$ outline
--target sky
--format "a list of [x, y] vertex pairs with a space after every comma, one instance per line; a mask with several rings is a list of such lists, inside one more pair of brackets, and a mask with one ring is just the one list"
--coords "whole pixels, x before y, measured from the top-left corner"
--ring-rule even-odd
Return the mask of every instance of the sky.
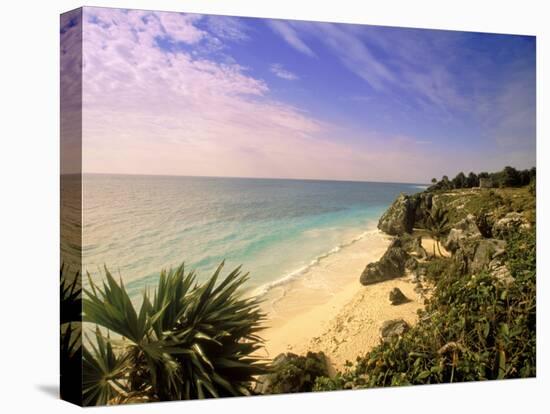
[[460, 171], [497, 171], [508, 165], [524, 169], [535, 165], [535, 37], [283, 20], [260, 19], [85, 7], [81, 22], [68, 22], [62, 30], [62, 39], [83, 24], [83, 90], [82, 95], [83, 171], [97, 173], [146, 174], [323, 179], [427, 183], [432, 177], [453, 176]]

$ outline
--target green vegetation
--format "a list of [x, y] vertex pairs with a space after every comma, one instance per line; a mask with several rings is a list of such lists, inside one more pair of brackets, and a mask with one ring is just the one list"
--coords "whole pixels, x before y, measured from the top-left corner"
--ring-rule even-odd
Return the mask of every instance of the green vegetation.
[[81, 403], [82, 399], [81, 384], [74, 379], [82, 377], [82, 353], [81, 330], [81, 296], [80, 275], [78, 271], [74, 275], [70, 275], [66, 266], [62, 264], [60, 272], [60, 362], [61, 369], [60, 388], [60, 393], [62, 398], [77, 404]]
[[501, 217], [510, 212], [515, 212], [522, 213], [531, 224], [534, 224], [536, 219], [535, 214], [536, 200], [529, 186], [517, 188], [499, 188], [474, 191], [456, 190], [452, 190], [442, 193], [434, 193], [434, 204], [445, 208], [450, 223], [453, 224], [471, 214], [479, 218], [483, 215], [491, 222]]
[[454, 189], [471, 188], [480, 186], [481, 179], [489, 180], [490, 186], [495, 188], [516, 187], [525, 186], [535, 182], [536, 178], [536, 167], [524, 170], [517, 170], [511, 166], [507, 166], [501, 171], [493, 173], [482, 172], [478, 174], [471, 172], [466, 176], [463, 172], [459, 172], [451, 181], [447, 176], [443, 176], [439, 182], [434, 178], [431, 179], [432, 185], [428, 190], [433, 191], [441, 190], [446, 191]]
[[329, 390], [498, 379], [532, 377], [536, 375], [536, 252], [535, 197], [529, 185], [521, 188], [503, 188], [473, 192], [460, 190], [434, 194], [434, 212], [446, 206], [446, 217], [450, 228], [469, 214], [473, 214], [483, 237], [490, 239], [493, 223], [511, 212], [521, 213], [531, 224], [530, 228], [522, 227], [502, 235], [506, 248], [498, 260], [509, 272], [509, 276], [499, 276], [488, 268], [472, 272], [470, 266], [465, 266], [463, 252], [452, 257], [438, 257], [419, 264], [428, 283], [433, 287], [432, 293], [426, 300], [426, 307], [419, 312], [419, 322], [401, 336], [380, 344], [332, 378], [322, 377], [316, 380], [314, 390]]
[[151, 297], [145, 292], [139, 309], [132, 303], [122, 282], [117, 283], [109, 271], [105, 269], [106, 280], [100, 288], [90, 279], [90, 289], [85, 289], [83, 301], [83, 321], [96, 324], [95, 335], [87, 339], [83, 352], [83, 381], [84, 405], [95, 405], [249, 395], [256, 376], [269, 372], [268, 367], [255, 353], [264, 344], [258, 334], [265, 319], [255, 298], [241, 298], [240, 289], [247, 278], [237, 267], [217, 285], [223, 262], [206, 283], [199, 285], [193, 272], [186, 273], [183, 265], [175, 270], [161, 272], [158, 286]]
[[302, 356], [291, 353], [281, 354], [273, 360], [273, 372], [261, 378], [261, 392], [264, 394], [274, 394], [304, 392], [308, 392], [312, 391], [317, 378], [328, 376], [328, 371], [325, 354], [321, 352], [317, 353], [309, 352], [304, 356]]
[[[303, 355], [281, 354], [269, 365], [257, 355], [264, 342], [258, 335], [265, 319], [257, 299], [241, 297], [241, 287], [248, 277], [237, 268], [218, 283], [223, 262], [207, 282], [198, 285], [194, 272], [185, 272], [184, 266], [160, 274], [158, 285], [151, 296], [145, 291], [139, 306], [132, 302], [122, 281], [117, 282], [105, 267], [105, 280], [100, 287], [90, 279], [90, 288], [81, 292], [78, 273], [69, 281], [66, 269], [61, 268], [61, 359], [69, 378], [83, 376], [83, 392], [78, 396], [81, 384], [66, 382], [62, 390], [65, 398], [88, 405], [96, 405], [264, 394], [316, 391], [528, 377], [536, 376], [536, 208], [534, 170], [517, 171], [508, 167], [498, 174], [459, 174], [453, 180], [443, 177], [414, 204], [414, 217], [419, 225], [412, 235], [405, 232], [399, 237], [406, 251], [422, 251], [419, 234], [428, 234], [435, 239], [434, 255], [418, 254], [411, 269], [431, 288], [423, 310], [419, 311], [419, 322], [403, 334], [384, 341], [333, 377], [329, 377], [324, 353]], [[464, 238], [451, 257], [442, 257], [440, 243], [454, 226], [453, 234]], [[478, 190], [467, 189], [479, 184], [479, 178], [490, 178], [497, 183], [514, 183], [507, 187]], [[81, 342], [81, 320], [96, 325], [92, 335]], [[469, 215], [466, 223], [479, 229], [472, 238], [457, 224]]]

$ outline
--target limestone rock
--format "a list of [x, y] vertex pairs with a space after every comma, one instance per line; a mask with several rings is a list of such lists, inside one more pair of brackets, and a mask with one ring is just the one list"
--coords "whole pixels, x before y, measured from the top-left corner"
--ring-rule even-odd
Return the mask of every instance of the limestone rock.
[[461, 274], [476, 273], [485, 270], [501, 266], [501, 258], [505, 251], [506, 245], [506, 241], [495, 239], [475, 239], [462, 242], [461, 247], [453, 254], [453, 264], [456, 270]]
[[400, 235], [406, 233], [411, 233], [414, 225], [416, 210], [416, 199], [411, 196], [401, 194], [381, 217], [378, 224], [379, 229], [391, 235]]
[[380, 334], [381, 338], [384, 342], [388, 342], [394, 337], [401, 336], [405, 333], [410, 329], [410, 325], [406, 321], [402, 319], [395, 319], [393, 320], [389, 320], [384, 322], [380, 330]]
[[415, 212], [415, 218], [414, 227], [427, 227], [426, 219], [433, 207], [434, 201], [433, 203], [434, 198], [433, 194], [428, 192], [421, 192], [423, 193], [418, 193], [412, 196], [415, 200], [416, 207]]
[[473, 256], [469, 264], [468, 269], [472, 274], [489, 268], [489, 265], [494, 258], [505, 253], [506, 242], [502, 240], [492, 239], [483, 239], [478, 242]]
[[523, 214], [515, 212], [512, 212], [507, 214], [499, 220], [497, 220], [493, 226], [492, 231], [493, 237], [501, 238], [515, 231], [522, 229], [526, 229], [530, 228], [530, 224]]
[[507, 286], [513, 283], [515, 279], [513, 277], [509, 269], [506, 265], [502, 264], [493, 264], [493, 261], [489, 266], [490, 271], [492, 276], [499, 282], [506, 286]]
[[471, 240], [481, 239], [482, 235], [477, 226], [475, 218], [471, 213], [466, 217], [457, 223], [450, 231], [447, 237], [442, 244], [445, 249], [453, 253], [459, 249], [464, 241]]
[[468, 271], [468, 267], [470, 259], [470, 256], [464, 247], [456, 251], [452, 257], [454, 269], [461, 275], [465, 275]]
[[389, 294], [389, 299], [392, 305], [399, 305], [410, 301], [403, 293], [400, 289], [396, 287], [396, 288], [392, 289]]
[[410, 257], [408, 253], [403, 249], [401, 241], [398, 237], [390, 245], [387, 250], [379, 261], [368, 264], [360, 277], [360, 284], [367, 285], [395, 278], [400, 277], [403, 275], [405, 268], [405, 264]]

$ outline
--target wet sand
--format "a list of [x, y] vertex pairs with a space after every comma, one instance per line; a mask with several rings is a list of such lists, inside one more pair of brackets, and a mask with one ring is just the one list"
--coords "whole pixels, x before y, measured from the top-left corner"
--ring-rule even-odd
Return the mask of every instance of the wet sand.
[[[363, 287], [358, 280], [367, 263], [379, 260], [386, 250], [391, 241], [390, 237], [379, 231], [372, 231], [365, 237], [322, 260], [297, 279], [269, 291], [265, 298], [264, 308], [268, 315], [268, 327], [262, 335], [266, 341], [264, 353], [266, 357], [273, 358], [284, 351], [302, 354], [308, 351], [323, 351], [328, 357], [332, 371], [343, 369], [346, 360], [355, 361], [356, 357], [365, 353], [379, 343], [379, 330], [383, 322], [389, 319], [402, 318], [412, 324], [416, 322], [418, 309], [423, 308], [423, 299], [415, 292], [411, 277], [404, 277]], [[388, 297], [390, 291], [396, 286], [412, 301], [398, 306], [391, 305]]]

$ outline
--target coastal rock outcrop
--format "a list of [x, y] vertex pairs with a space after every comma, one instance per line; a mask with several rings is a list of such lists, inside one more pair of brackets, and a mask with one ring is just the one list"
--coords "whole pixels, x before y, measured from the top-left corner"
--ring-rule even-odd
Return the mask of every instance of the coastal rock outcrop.
[[475, 251], [475, 253], [469, 267], [470, 272], [475, 273], [488, 268], [492, 260], [501, 255], [504, 254], [506, 246], [506, 242], [502, 240], [492, 239], [483, 239], [478, 242]]
[[502, 218], [495, 222], [492, 229], [492, 233], [494, 237], [501, 238], [515, 231], [522, 229], [526, 229], [530, 228], [530, 224], [528, 220], [520, 213], [514, 212], [510, 212]]
[[403, 293], [400, 289], [396, 287], [396, 288], [392, 289], [389, 294], [389, 299], [392, 305], [399, 305], [410, 301]]
[[455, 253], [462, 245], [466, 241], [481, 239], [482, 235], [476, 223], [475, 215], [469, 214], [455, 225], [449, 232], [447, 237], [442, 244], [445, 249], [453, 253]]
[[412, 197], [415, 201], [415, 217], [413, 227], [426, 227], [427, 223], [426, 220], [435, 203], [434, 197], [432, 193], [428, 192], [423, 192], [412, 195]]
[[257, 394], [276, 394], [285, 393], [308, 392], [312, 391], [316, 378], [322, 376], [328, 376], [328, 367], [326, 357], [323, 352], [308, 352], [305, 356], [288, 353], [279, 354], [272, 362], [273, 372], [269, 374], [260, 376], [254, 390]]
[[385, 342], [389, 342], [393, 337], [397, 337], [401, 336], [405, 333], [410, 329], [410, 325], [406, 321], [402, 319], [396, 319], [390, 320], [384, 322], [380, 330], [380, 335], [381, 339]]
[[401, 239], [398, 238], [393, 240], [387, 250], [379, 261], [368, 264], [360, 277], [360, 284], [367, 285], [395, 278], [402, 276], [405, 269], [405, 264], [410, 257], [403, 247]]
[[381, 217], [378, 224], [378, 228], [385, 233], [392, 235], [400, 235], [406, 233], [411, 233], [414, 225], [416, 212], [416, 199], [413, 197], [402, 193], [392, 204]]
[[412, 232], [414, 227], [425, 227], [427, 218], [433, 206], [433, 195], [430, 193], [423, 192], [411, 195], [400, 194], [397, 198], [381, 217], [378, 224], [378, 228], [387, 234], [400, 236]]
[[465, 241], [453, 256], [453, 260], [455, 267], [461, 274], [474, 273], [489, 269], [495, 269], [501, 266], [501, 260], [506, 248], [506, 241], [497, 239], [475, 239]]

